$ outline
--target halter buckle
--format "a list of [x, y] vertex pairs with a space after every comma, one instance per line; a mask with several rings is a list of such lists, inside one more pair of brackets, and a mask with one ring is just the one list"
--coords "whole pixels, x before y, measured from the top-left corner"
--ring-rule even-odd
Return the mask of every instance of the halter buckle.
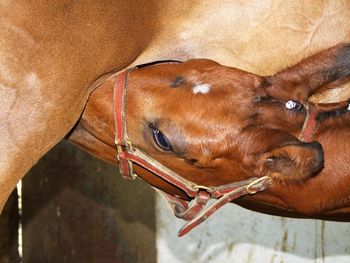
[[117, 151], [117, 160], [120, 161], [120, 155], [123, 151], [123, 149], [121, 145], [116, 143]]
[[126, 140], [127, 149], [133, 151], [134, 151], [133, 145], [132, 144], [130, 140]]

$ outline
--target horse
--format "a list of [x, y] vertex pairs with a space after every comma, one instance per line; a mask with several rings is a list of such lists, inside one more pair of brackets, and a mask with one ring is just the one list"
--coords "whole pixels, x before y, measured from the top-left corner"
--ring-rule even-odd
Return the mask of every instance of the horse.
[[[349, 93], [343, 103], [332, 103], [331, 108], [323, 106], [316, 117], [325, 116], [313, 135], [313, 139], [306, 140], [307, 133], [301, 141], [298, 137], [306, 118], [306, 104], [311, 96], [321, 90], [328, 89], [336, 90], [350, 82], [350, 44], [341, 44], [303, 60], [299, 63], [272, 76], [262, 76], [222, 65], [210, 60], [197, 59], [181, 63], [160, 64], [134, 69], [123, 78], [113, 76], [91, 94], [81, 118], [68, 140], [100, 158], [114, 164], [124, 165], [120, 157], [123, 150], [115, 145], [141, 150], [149, 154], [139, 161], [131, 156], [125, 158], [137, 165], [135, 169], [138, 176], [154, 187], [172, 196], [178, 196], [182, 200], [201, 199], [196, 202], [203, 205], [208, 197], [186, 195], [188, 188], [176, 185], [182, 180], [173, 182], [152, 169], [158, 166], [153, 164], [158, 161], [168, 169], [162, 170], [171, 175], [178, 176], [198, 186], [201, 190], [229, 187], [228, 193], [217, 196], [210, 190], [209, 198], [215, 196], [222, 204], [247, 194], [256, 194], [247, 190], [253, 177], [266, 182], [266, 177], [271, 181], [264, 185], [261, 193], [241, 198], [276, 207], [281, 210], [280, 215], [285, 215], [285, 211], [311, 217], [336, 214], [335, 218], [344, 212], [349, 219], [349, 182], [347, 141], [343, 142], [344, 149], [340, 150], [336, 146], [350, 130]], [[193, 221], [179, 235], [185, 234], [211, 214], [215, 204], [197, 215], [184, 216], [185, 208], [174, 207], [175, 215]], [[117, 120], [119, 104], [125, 104], [125, 121]], [[231, 190], [232, 184], [238, 182], [246, 188], [238, 197], [236, 189]], [[127, 140], [117, 137], [124, 128]], [[123, 90], [125, 98], [118, 98], [118, 89]], [[337, 106], [339, 113], [331, 114]], [[171, 205], [177, 200], [169, 199]], [[323, 188], [323, 195], [318, 193]]]
[[279, 0], [272, 0], [263, 4], [249, 1], [227, 1], [218, 3], [211, 1], [148, 1], [146, 6], [142, 1], [129, 2], [106, 0], [73, 2], [68, 0], [58, 1], [21, 1], [3, 1], [0, 5], [0, 59], [0, 118], [1, 122], [0, 135], [0, 211], [17, 183], [45, 153], [67, 135], [79, 119], [90, 93], [105, 79], [106, 73], [123, 70], [134, 65], [167, 59], [186, 60], [193, 58], [206, 58], [258, 74], [271, 74], [306, 57], [315, 52], [344, 41], [349, 41], [349, 3], [339, 0], [335, 1], [327, 0], [315, 3], [287, 4]]

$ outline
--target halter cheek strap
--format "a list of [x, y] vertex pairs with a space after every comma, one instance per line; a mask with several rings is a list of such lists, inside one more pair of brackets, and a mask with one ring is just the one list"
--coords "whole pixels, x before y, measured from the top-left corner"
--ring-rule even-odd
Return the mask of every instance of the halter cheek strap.
[[[133, 173], [132, 164], [125, 155], [125, 152], [122, 147], [128, 145], [127, 137], [126, 132], [126, 126], [124, 125], [125, 117], [125, 99], [126, 85], [129, 74], [131, 70], [126, 70], [128, 71], [124, 71], [115, 77], [114, 98], [114, 108], [115, 130], [115, 143], [117, 147], [117, 158], [119, 162], [119, 167], [120, 173], [124, 178], [129, 179], [133, 179], [137, 176]], [[115, 100], [118, 99], [118, 101]]]
[[[331, 114], [337, 111], [339, 114], [348, 112], [350, 110], [350, 106], [349, 101], [341, 101], [343, 102], [331, 103], [322, 103], [318, 104], [309, 102], [305, 105], [306, 111], [306, 116], [301, 132], [299, 136], [299, 140], [306, 142], [310, 142], [314, 140], [314, 136], [317, 130], [317, 128], [321, 120], [320, 119], [321, 115], [327, 113]], [[335, 116], [339, 116], [336, 113]]]
[[298, 139], [304, 142], [311, 142], [314, 134], [316, 130], [318, 124], [317, 117], [319, 113], [316, 109], [313, 104], [308, 103], [305, 107], [306, 107], [306, 116], [301, 132]]
[[[183, 191], [192, 201], [183, 200], [180, 197], [169, 194], [157, 189], [166, 200], [176, 216], [189, 222], [178, 232], [178, 236], [184, 235], [204, 221], [222, 206], [243, 195], [252, 194], [265, 190], [272, 182], [271, 178], [267, 176], [259, 178], [252, 178], [244, 181], [213, 187], [201, 186], [187, 180], [170, 169], [160, 163], [152, 157], [141, 150], [133, 146], [127, 135], [125, 114], [126, 94], [127, 81], [130, 73], [133, 69], [129, 69], [115, 76], [114, 97], [115, 138], [115, 143], [117, 147], [117, 158], [119, 162], [119, 169], [121, 174], [124, 178], [133, 179], [137, 177], [133, 170], [133, 163], [137, 164], [151, 173], [163, 181]], [[218, 199], [206, 208], [208, 201], [212, 198]]]

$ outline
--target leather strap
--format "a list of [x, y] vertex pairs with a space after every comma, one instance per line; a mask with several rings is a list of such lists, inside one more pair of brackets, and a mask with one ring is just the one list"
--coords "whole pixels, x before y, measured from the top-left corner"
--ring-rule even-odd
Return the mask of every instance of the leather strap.
[[318, 125], [320, 122], [319, 117], [326, 113], [339, 112], [339, 114], [344, 113], [350, 110], [349, 101], [342, 101], [344, 102], [330, 103], [326, 103], [316, 104], [309, 102], [305, 105], [306, 111], [307, 111], [307, 115], [304, 122], [302, 130], [299, 136], [299, 140], [306, 142], [310, 142], [312, 141]]
[[197, 212], [194, 216], [191, 221], [186, 224], [179, 230], [178, 235], [179, 237], [184, 235], [203, 222], [215, 212], [219, 209], [224, 205], [244, 195], [251, 194], [265, 190], [272, 182], [271, 178], [267, 177], [260, 178], [253, 178], [248, 186], [244, 185], [226, 193], [205, 209]]
[[[125, 122], [125, 96], [127, 80], [130, 73], [132, 69], [121, 72], [115, 78], [114, 95], [114, 107], [115, 129], [115, 143], [117, 146], [117, 158], [119, 162], [119, 169], [120, 173], [124, 178], [129, 179], [133, 179], [137, 176], [133, 173], [132, 164], [124, 155], [125, 151], [121, 148], [127, 144], [127, 138]], [[115, 102], [117, 98], [117, 103]]]
[[[243, 195], [252, 194], [265, 190], [272, 182], [271, 177], [254, 178], [239, 182], [213, 187], [201, 186], [187, 180], [170, 169], [166, 167], [150, 156], [137, 148], [133, 147], [127, 135], [125, 115], [126, 92], [127, 80], [130, 73], [133, 69], [129, 69], [115, 76], [114, 95], [115, 139], [115, 143], [117, 146], [117, 158], [119, 161], [119, 169], [124, 178], [133, 179], [137, 176], [133, 172], [132, 164], [135, 163], [146, 169], [159, 178], [164, 181], [183, 191], [192, 201], [183, 200], [179, 197], [170, 195], [159, 190], [168, 202], [174, 213], [178, 217], [189, 221], [180, 231], [177, 235], [181, 236], [185, 234], [205, 220], [217, 210], [225, 204]], [[204, 210], [210, 198], [218, 199]]]
[[299, 140], [306, 142], [311, 142], [314, 134], [316, 130], [318, 124], [317, 117], [319, 112], [316, 109], [313, 104], [308, 103], [306, 106], [307, 114], [303, 125], [302, 130], [299, 136]]

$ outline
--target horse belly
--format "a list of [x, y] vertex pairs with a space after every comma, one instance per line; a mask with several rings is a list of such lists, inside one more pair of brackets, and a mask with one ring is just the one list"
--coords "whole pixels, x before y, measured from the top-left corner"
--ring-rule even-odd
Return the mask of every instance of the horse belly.
[[350, 4], [346, 1], [338, 0], [334, 1], [326, 0], [314, 2], [293, 2], [287, 3], [281, 0], [259, 1], [219, 1], [206, 1], [194, 2], [168, 1], [164, 5], [160, 17], [162, 28], [156, 39], [140, 58], [138, 62], [156, 57], [179, 59], [200, 58], [206, 58], [214, 60], [222, 64], [232, 66], [261, 75], [268, 75], [297, 63], [304, 58], [323, 49], [333, 46], [340, 42], [350, 41]]

